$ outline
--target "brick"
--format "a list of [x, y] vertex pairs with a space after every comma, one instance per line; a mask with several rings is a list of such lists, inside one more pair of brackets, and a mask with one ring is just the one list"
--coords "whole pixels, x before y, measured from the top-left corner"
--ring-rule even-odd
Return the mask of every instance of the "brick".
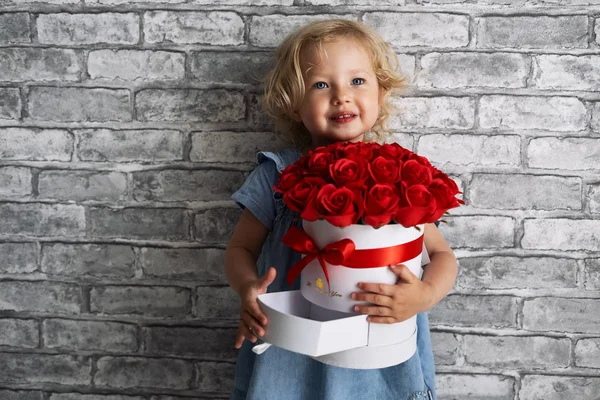
[[[354, 5], [360, 5], [369, 6], [373, 5], [372, 0], [306, 0], [304, 4], [311, 5], [333, 6]], [[375, 3], [379, 6], [405, 5], [406, 1], [404, 0], [382, 0]]]
[[164, 358], [160, 359], [156, 359], [132, 357], [103, 357], [98, 360], [98, 369], [94, 376], [95, 385], [100, 387], [121, 388], [142, 388], [189, 389], [190, 382], [192, 381], [193, 365], [190, 361], [169, 359]]
[[73, 121], [79, 122], [132, 121], [129, 102], [129, 90], [119, 89], [93, 88], [70, 88], [48, 87], [31, 87], [29, 95], [29, 110], [31, 118], [35, 120], [42, 120], [66, 122]]
[[237, 208], [220, 208], [218, 209], [211, 209], [201, 212], [194, 216], [195, 234], [195, 239], [205, 243], [223, 243], [228, 241], [233, 233], [241, 214], [241, 210]]
[[524, 235], [521, 242], [522, 247], [528, 249], [545, 249], [552, 250], [559, 249], [563, 251], [574, 250], [581, 250], [598, 251], [600, 248], [600, 220], [582, 220], [554, 218], [552, 219], [525, 219], [524, 224]]
[[480, 127], [485, 128], [518, 129], [541, 129], [565, 132], [585, 130], [587, 126], [586, 107], [578, 98], [564, 97], [547, 97], [513, 96], [492, 95], [490, 96], [482, 96], [480, 100]]
[[378, 31], [386, 41], [396, 47], [409, 47], [418, 46], [438, 48], [451, 48], [464, 47], [469, 44], [469, 16], [439, 13], [415, 13], [367, 12], [363, 17], [363, 22]]
[[39, 346], [38, 322], [34, 320], [27, 320], [3, 318], [0, 321], [0, 346], [6, 346], [28, 348], [35, 348]]
[[534, 58], [536, 68], [533, 74], [532, 87], [544, 89], [567, 90], [594, 91], [600, 90], [600, 56], [594, 55], [577, 56], [565, 55], [542, 55]]
[[61, 45], [76, 44], [95, 44], [99, 43], [110, 44], [137, 44], [139, 40], [139, 17], [133, 13], [111, 13], [89, 14], [82, 13], [74, 14], [59, 13], [55, 14], [40, 14], [37, 19], [38, 38], [40, 43]]
[[356, 17], [348, 15], [334, 15], [330, 14], [308, 15], [288, 15], [274, 14], [276, 15], [257, 16], [253, 16], [249, 28], [249, 43], [258, 47], [276, 47], [290, 34], [309, 22], [327, 20], [333, 18], [356, 20]]
[[574, 355], [575, 355], [574, 362], [575, 366], [583, 367], [600, 368], [600, 338], [592, 338], [590, 339], [582, 339], [577, 341], [576, 343]]
[[465, 335], [463, 339], [464, 356], [468, 365], [483, 366], [490, 368], [510, 368], [514, 369], [529, 368], [540, 369], [565, 368], [569, 366], [570, 360], [571, 344], [570, 339], [560, 339], [544, 337], [522, 337], [506, 336], [498, 337]]
[[[21, 119], [21, 102], [20, 93], [18, 88], [0, 88], [0, 120], [5, 119]], [[0, 146], [0, 150], [4, 147]], [[1, 130], [0, 133], [1, 136]]]
[[0, 49], [0, 80], [5, 81], [78, 81], [82, 70], [82, 67], [79, 53], [73, 50], [61, 49], [19, 48], [7, 48], [5, 49]]
[[600, 378], [594, 377], [567, 377], [544, 375], [525, 375], [521, 380], [520, 398], [525, 399], [562, 400], [567, 399], [591, 399], [597, 396], [600, 391]]
[[190, 314], [191, 308], [190, 289], [171, 287], [147, 286], [143, 287], [121, 286], [93, 287], [90, 294], [90, 305], [92, 313], [108, 314], [112, 315], [127, 314], [134, 314], [146, 316], [176, 317], [180, 317]]
[[431, 332], [431, 338], [433, 349], [435, 365], [455, 365], [457, 360], [459, 344], [455, 334], [451, 333], [437, 332]]
[[79, 314], [82, 302], [82, 296], [80, 288], [76, 285], [51, 282], [32, 282], [2, 281], [0, 284], [0, 310], [17, 311], [26, 311], [59, 314]]
[[55, 243], [42, 245], [42, 251], [41, 268], [44, 273], [52, 275], [70, 276], [76, 278], [93, 277], [133, 278], [135, 274], [135, 255], [133, 249], [128, 245], [94, 244], [69, 244]]
[[591, 259], [585, 260], [584, 275], [584, 287], [588, 290], [600, 290], [600, 258]]
[[[470, 186], [469, 197], [471, 206], [479, 208], [502, 209], [546, 210], [567, 209], [582, 210], [581, 187], [581, 182], [580, 178], [552, 176], [505, 174], [474, 174]], [[518, 196], [514, 196], [514, 192], [518, 192]], [[513, 188], [508, 192], [506, 188]]]
[[77, 149], [79, 159], [85, 161], [112, 161], [116, 162], [133, 161], [177, 161], [183, 159], [184, 136], [180, 131], [170, 130], [137, 130], [115, 131], [107, 129], [90, 129], [88, 130], [75, 130], [79, 137]]
[[116, 238], [120, 237], [130, 239], [181, 240], [187, 238], [188, 226], [184, 210], [180, 209], [151, 209], [141, 208], [137, 209], [133, 208], [118, 209], [100, 208], [91, 208], [89, 211], [89, 218], [90, 224], [89, 235], [95, 237]]
[[539, 3], [551, 5], [596, 5], [600, 4], [600, 0], [538, 0]]
[[133, 173], [133, 198], [139, 201], [147, 200], [152, 201], [205, 201], [228, 200], [233, 192], [237, 190], [243, 183], [245, 179], [245, 173], [238, 171], [204, 170], [164, 170], [160, 171], [148, 171]]
[[91, 374], [91, 363], [89, 358], [80, 356], [37, 354], [0, 353], [0, 370], [4, 372], [0, 376], [0, 382], [14, 384], [29, 384], [54, 383], [64, 385], [89, 385]]
[[45, 347], [79, 351], [126, 352], [134, 352], [138, 350], [137, 335], [137, 328], [135, 325], [103, 321], [78, 321], [58, 319], [49, 319], [44, 321], [42, 326], [43, 330], [44, 340]]
[[396, 98], [389, 101], [395, 109], [399, 110], [398, 114], [390, 116], [387, 126], [391, 129], [411, 129], [426, 128], [467, 129], [472, 127], [474, 123], [475, 109], [475, 100], [470, 98], [450, 97], [409, 97], [405, 98]]
[[0, 198], [22, 197], [31, 195], [32, 191], [32, 176], [30, 168], [14, 167], [0, 167]]
[[146, 43], [205, 44], [215, 46], [240, 45], [244, 43], [244, 22], [238, 14], [233, 12], [190, 12], [168, 11], [149, 11], [144, 14], [144, 35]]
[[465, 326], [474, 327], [490, 327], [501, 328], [516, 327], [516, 322], [518, 306], [516, 298], [507, 296], [480, 296], [472, 295], [468, 296], [456, 295], [449, 295], [431, 309], [430, 313], [431, 319], [433, 325]]
[[207, 392], [229, 392], [233, 390], [234, 384], [234, 380], [235, 364], [231, 363], [209, 362], [201, 362], [196, 364], [197, 386], [200, 391]]
[[259, 132], [196, 132], [192, 134], [192, 148], [190, 154], [190, 160], [200, 162], [226, 162], [230, 163], [249, 162], [256, 162], [256, 153], [259, 151], [276, 151], [285, 148], [284, 142], [276, 134]]
[[190, 89], [180, 90], [146, 89], [137, 93], [135, 97], [135, 104], [139, 121], [170, 121], [197, 122], [233, 122], [243, 120], [245, 113], [245, 103], [243, 95], [237, 92], [218, 89], [214, 90], [202, 90]]
[[97, 50], [89, 52], [88, 61], [88, 73], [91, 79], [121, 80], [132, 81], [180, 80], [184, 78], [185, 74], [185, 54], [181, 53], [162, 51], [115, 50]]
[[31, 273], [37, 270], [37, 249], [35, 243], [0, 243], [0, 273], [17, 274], [22, 274]]
[[562, 298], [540, 297], [542, 298], [525, 299], [523, 307], [523, 328], [528, 330], [539, 331], [581, 332], [596, 333], [600, 328], [600, 316], [597, 312], [597, 299], [572, 299]]
[[257, 85], [263, 80], [267, 73], [272, 61], [272, 54], [259, 52], [245, 53], [203, 52], [196, 52], [191, 54], [191, 77], [195, 82], [218, 83], [216, 84], [231, 83]]
[[202, 327], [146, 327], [144, 331], [146, 350], [149, 354], [166, 355], [172, 355], [199, 356], [203, 358], [226, 359], [235, 359], [236, 352], [233, 346], [235, 339], [237, 329], [204, 328]]
[[0, 205], [0, 220], [3, 222], [0, 225], [0, 234], [26, 235], [33, 236], [72, 236], [70, 237], [83, 236], [85, 233], [85, 224], [84, 207], [73, 205], [56, 205], [33, 203], [14, 204], [6, 203]]
[[[18, 128], [0, 128], [0, 159], [5, 160], [49, 161], [70, 161], [73, 147], [73, 138], [66, 130], [54, 129]], [[0, 103], [2, 100], [2, 93], [0, 90]]]
[[178, 4], [186, 2], [186, 0], [85, 0], [85, 4], [112, 4], [110, 5], [117, 4], [125, 4], [127, 5], [143, 3], [160, 4]]
[[460, 259], [460, 266], [456, 285], [461, 288], [476, 290], [483, 288], [490, 289], [536, 289], [577, 288], [577, 275], [578, 267], [577, 260], [564, 258], [546, 257], [510, 257], [494, 256], [492, 257], [464, 257]]
[[591, 126], [592, 130], [598, 133], [600, 133], [600, 102], [595, 102], [597, 103], [593, 103], [592, 113]]
[[528, 160], [529, 167], [538, 168], [576, 170], [596, 170], [600, 169], [600, 152], [597, 151], [600, 145], [600, 138], [555, 138], [545, 137], [543, 138], [535, 138], [530, 141], [527, 148]]
[[102, 172], [76, 171], [72, 170], [62, 171], [57, 170], [55, 171], [42, 171], [39, 175], [38, 187], [39, 193], [39, 198], [44, 198], [62, 200], [84, 201], [88, 200], [103, 201], [121, 201], [125, 199], [127, 188], [127, 178], [125, 173], [113, 172]]
[[529, 58], [525, 55], [510, 53], [432, 53], [424, 55], [421, 59], [421, 70], [416, 79], [417, 85], [423, 88], [457, 88], [480, 87], [517, 88], [525, 87], [530, 68]]
[[36, 0], [3, 0], [3, 4], [10, 3], [22, 4], [23, 3], [36, 3], [53, 4], [57, 5], [62, 4], [76, 4], [81, 2], [81, 0], [40, 0], [42, 1]]
[[250, 94], [248, 95], [247, 116], [247, 125], [253, 129], [258, 130], [271, 131], [275, 132], [276, 130], [274, 121], [262, 110], [263, 95]]
[[441, 227], [441, 231], [452, 248], [493, 248], [514, 247], [514, 242], [515, 220], [509, 217], [491, 216], [453, 216], [444, 219], [449, 222]]
[[509, 376], [495, 375], [474, 375], [458, 374], [454, 375], [448, 374], [440, 374], [436, 376], [436, 391], [440, 399], [458, 399], [481, 400], [514, 400], [514, 387], [515, 383], [514, 378]]
[[226, 280], [224, 270], [224, 250], [208, 248], [204, 249], [190, 249], [182, 248], [174, 249], [152, 248], [141, 248], [141, 266], [145, 277], [153, 277], [174, 280], [192, 280], [198, 284], [226, 284]]
[[24, 391], [0, 390], [0, 398], [4, 400], [43, 400], [43, 392], [39, 391]]
[[478, 48], [508, 48], [531, 49], [551, 49], [588, 48], [587, 40], [588, 20], [587, 16], [581, 15], [579, 16], [561, 16], [557, 17], [541, 16], [482, 17], [477, 20], [476, 34]]
[[[525, 5], [528, 0], [477, 0], [477, 3], [493, 5], [502, 5], [521, 6]], [[468, 4], [472, 2], [469, 0], [423, 0], [423, 3], [440, 4]]]
[[31, 41], [30, 34], [31, 36], [29, 14], [25, 13], [7, 13], [5, 14], [0, 14], [0, 43], [6, 44], [21, 43], [30, 43]]
[[596, 39], [596, 43], [600, 44], [600, 19], [596, 19], [595, 22], [595, 28], [594, 30]]
[[138, 396], [114, 395], [102, 395], [90, 394], [68, 393], [62, 393], [58, 394], [51, 394], [49, 400], [145, 400], [145, 398]]
[[197, 298], [196, 305], [196, 315], [203, 319], [234, 320], [238, 320], [240, 315], [240, 301], [237, 293], [228, 287], [198, 287], [196, 291]]
[[[222, 5], [234, 5], [257, 6], [279, 6], [277, 5], [286, 6], [293, 6], [293, 0], [219, 0], [217, 4]], [[215, 0], [191, 0], [191, 4], [211, 5], [215, 5]]]

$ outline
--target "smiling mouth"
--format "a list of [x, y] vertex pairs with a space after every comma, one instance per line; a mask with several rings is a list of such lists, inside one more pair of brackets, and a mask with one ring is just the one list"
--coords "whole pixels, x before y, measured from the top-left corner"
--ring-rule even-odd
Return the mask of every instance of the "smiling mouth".
[[334, 121], [335, 122], [348, 122], [354, 119], [357, 115], [356, 114], [348, 113], [344, 113], [346, 114], [342, 114], [331, 117], [330, 120]]

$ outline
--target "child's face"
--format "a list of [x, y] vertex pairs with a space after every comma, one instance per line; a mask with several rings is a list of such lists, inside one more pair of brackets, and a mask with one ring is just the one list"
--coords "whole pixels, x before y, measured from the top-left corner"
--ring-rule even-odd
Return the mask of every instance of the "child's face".
[[337, 39], [337, 40], [323, 43], [323, 53], [320, 58], [316, 46], [308, 46], [303, 49], [300, 56], [300, 63], [306, 88], [303, 100], [294, 117], [305, 125], [311, 135], [313, 146], [318, 146], [340, 141], [362, 141], [365, 133], [372, 128], [378, 117], [382, 91], [379, 86], [370, 57], [361, 44], [352, 39]]

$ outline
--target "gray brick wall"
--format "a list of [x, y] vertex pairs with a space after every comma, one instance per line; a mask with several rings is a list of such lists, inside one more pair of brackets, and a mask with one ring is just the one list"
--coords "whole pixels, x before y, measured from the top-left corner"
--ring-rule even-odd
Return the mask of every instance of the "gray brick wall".
[[395, 47], [412, 86], [394, 101], [401, 113], [389, 121], [396, 141], [424, 155], [453, 176], [462, 187], [467, 205], [454, 212], [442, 230], [462, 261], [454, 291], [431, 311], [439, 399], [553, 400], [597, 398], [600, 388], [600, 99], [600, 0], [0, 0], [0, 400], [168, 400], [225, 398], [232, 387], [237, 300], [226, 284], [222, 266], [224, 246], [240, 213], [228, 198], [252, 169], [254, 152], [282, 148], [260, 108], [261, 91], [257, 81], [267, 69], [274, 46], [292, 29], [312, 19], [338, 17], [359, 20], [375, 27]]

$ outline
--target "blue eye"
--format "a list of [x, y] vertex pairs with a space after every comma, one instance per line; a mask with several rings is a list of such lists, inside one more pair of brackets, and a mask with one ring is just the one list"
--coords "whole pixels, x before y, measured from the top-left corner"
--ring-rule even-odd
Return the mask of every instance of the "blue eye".
[[352, 80], [352, 84], [356, 85], [360, 85], [363, 84], [365, 80], [361, 78], [355, 78]]
[[314, 87], [318, 89], [323, 89], [327, 87], [327, 84], [324, 82], [318, 82], [314, 84]]

